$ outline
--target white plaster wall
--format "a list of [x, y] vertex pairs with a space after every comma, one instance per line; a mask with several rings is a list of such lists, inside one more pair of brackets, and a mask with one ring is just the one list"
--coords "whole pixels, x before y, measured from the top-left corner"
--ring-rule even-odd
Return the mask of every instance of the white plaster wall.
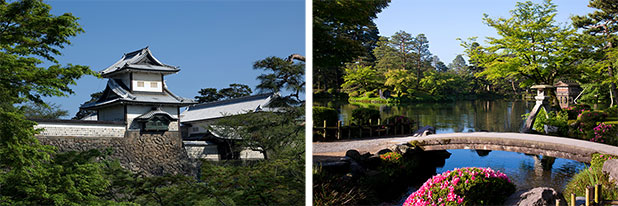
[[262, 153], [260, 152], [247, 149], [240, 151], [240, 159], [246, 160], [259, 159], [264, 159], [264, 157]]
[[[162, 92], [163, 84], [161, 80], [161, 74], [155, 73], [140, 73], [134, 72], [136, 73], [133, 73], [132, 87], [134, 91], [158, 92]], [[145, 86], [141, 87], [138, 87], [138, 82], [143, 82]], [[152, 87], [151, 83], [156, 83], [156, 87]]]
[[[153, 106], [130, 105], [129, 105], [127, 105], [127, 124], [130, 125], [129, 128], [131, 130], [136, 130], [140, 129], [140, 125], [137, 122], [133, 123], [134, 118], [135, 118], [152, 110]], [[164, 106], [160, 108], [166, 112], [170, 114], [175, 116], [177, 119], [178, 115], [178, 112], [177, 107], [168, 106]], [[167, 131], [179, 131], [178, 125], [177, 121], [172, 121], [169, 126], [169, 130]]]
[[107, 107], [99, 109], [98, 118], [99, 121], [124, 121], [124, 106], [122, 105], [114, 105], [116, 106]]
[[215, 145], [207, 145], [205, 146], [185, 146], [185, 149], [189, 158], [196, 159], [203, 159], [211, 161], [216, 161], [220, 160], [220, 157], [218, 153], [217, 146]]
[[53, 136], [74, 137], [124, 137], [124, 135], [126, 130], [124, 125], [95, 124], [64, 123], [62, 122], [44, 122], [34, 125], [35, 129], [45, 129], [36, 136], [45, 136], [49, 137]]
[[190, 128], [189, 129], [189, 135], [197, 133], [204, 133], [207, 131], [207, 127], [215, 121], [212, 120], [207, 120], [205, 121], [191, 122], [192, 127]]

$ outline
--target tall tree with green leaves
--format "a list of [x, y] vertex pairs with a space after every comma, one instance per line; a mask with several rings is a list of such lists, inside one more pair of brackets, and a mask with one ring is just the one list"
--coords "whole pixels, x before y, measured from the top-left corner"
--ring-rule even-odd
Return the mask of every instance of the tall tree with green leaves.
[[420, 82], [422, 78], [423, 71], [425, 71], [427, 67], [430, 63], [432, 55], [430, 51], [429, 50], [429, 42], [425, 35], [423, 34], [419, 34], [414, 38], [413, 42], [412, 49], [415, 55], [414, 58], [415, 63], [414, 67], [416, 68], [417, 87], [420, 86]]
[[380, 37], [380, 41], [378, 42], [377, 46], [373, 51], [373, 53], [376, 58], [376, 69], [383, 73], [393, 69], [403, 69], [408, 70], [412, 69], [413, 65], [413, 48], [412, 48], [414, 39], [411, 34], [404, 31], [399, 31], [394, 34], [390, 37]]
[[452, 63], [449, 64], [449, 68], [459, 74], [463, 74], [468, 66], [464, 58], [463, 59], [463, 55], [459, 54], [453, 59]]
[[577, 51], [574, 35], [575, 31], [567, 26], [562, 26], [554, 20], [556, 13], [556, 5], [549, 0], [545, 0], [542, 4], [536, 4], [530, 1], [517, 3], [514, 9], [510, 11], [511, 18], [490, 18], [486, 13], [483, 19], [485, 24], [497, 30], [499, 37], [488, 37], [489, 46], [479, 46], [472, 52], [468, 53], [470, 60], [476, 62], [481, 67], [485, 68], [480, 74], [495, 82], [507, 80], [522, 80], [520, 87], [528, 87], [534, 84], [542, 84], [553, 85], [556, 78], [568, 76], [575, 73], [575, 64], [578, 60], [571, 54]]
[[361, 56], [369, 56], [379, 38], [378, 33], [378, 29], [373, 21], [377, 16], [390, 2], [390, 0], [368, 0], [364, 1], [352, 0], [317, 0], [313, 2], [313, 44], [314, 64], [313, 68], [314, 82], [313, 84], [316, 89], [327, 90], [331, 88], [336, 89], [340, 87], [343, 74], [343, 68], [345, 64]]
[[59, 105], [55, 104], [44, 105], [32, 103], [28, 103], [28, 104], [21, 106], [20, 110], [23, 111], [25, 117], [29, 119], [58, 119], [64, 116], [68, 116], [68, 111], [66, 110], [61, 109]]
[[618, 41], [618, 1], [612, 0], [591, 0], [588, 6], [597, 10], [584, 16], [572, 16], [573, 25], [584, 30], [584, 34], [591, 38], [588, 45], [593, 45], [594, 53], [588, 57], [595, 61], [591, 66], [596, 69], [595, 73], [601, 74], [600, 83], [604, 85], [609, 85], [610, 91], [611, 105], [618, 104], [618, 100], [616, 88], [618, 81], [615, 75], [615, 68], [618, 67], [618, 51], [617, 47]]
[[[96, 166], [89, 164], [79, 165], [73, 163], [74, 168], [52, 163], [60, 160], [50, 158], [54, 151], [52, 147], [40, 145], [34, 136], [38, 131], [34, 130], [34, 122], [26, 120], [23, 113], [13, 106], [21, 103], [32, 102], [43, 105], [42, 96], [66, 96], [73, 93], [69, 85], [75, 85], [76, 80], [84, 75], [97, 75], [86, 66], [68, 64], [62, 67], [54, 56], [61, 55], [60, 49], [70, 44], [69, 38], [83, 32], [75, 17], [68, 13], [57, 16], [50, 14], [51, 7], [40, 0], [24, 0], [10, 2], [0, 1], [0, 198], [4, 205], [14, 204], [23, 205], [34, 204], [43, 205], [54, 204], [58, 205], [89, 204], [92, 197], [100, 191], [94, 188], [105, 186], [105, 180], [100, 181]], [[52, 65], [45, 67], [41, 63], [48, 63]]]
[[362, 95], [367, 92], [371, 92], [381, 88], [384, 84], [384, 80], [383, 75], [378, 72], [371, 66], [363, 66], [354, 64], [350, 64], [346, 69], [344, 78], [344, 82], [341, 86], [344, 92], [348, 93], [348, 95], [353, 97]]
[[247, 96], [251, 95], [252, 91], [248, 85], [234, 83], [230, 84], [228, 88], [223, 88], [218, 90], [215, 88], [204, 88], [197, 92], [201, 95], [194, 97], [198, 103], [211, 102], [222, 100], [239, 98], [240, 97]]
[[304, 93], [305, 81], [304, 75], [305, 67], [304, 63], [300, 61], [287, 60], [273, 56], [258, 61], [254, 63], [253, 68], [257, 70], [263, 70], [269, 73], [261, 74], [256, 78], [261, 82], [255, 87], [261, 92], [271, 92], [275, 93], [284, 92], [290, 92], [289, 95], [283, 95], [278, 98], [277, 102], [282, 103], [278, 106], [291, 105], [296, 105], [302, 102], [300, 94]]

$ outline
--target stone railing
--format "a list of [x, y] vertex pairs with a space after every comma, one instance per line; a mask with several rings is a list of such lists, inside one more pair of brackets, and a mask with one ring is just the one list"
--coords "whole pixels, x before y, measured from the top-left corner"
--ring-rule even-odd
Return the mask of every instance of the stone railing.
[[80, 120], [59, 120], [55, 119], [53, 120], [31, 119], [39, 124], [35, 125], [35, 129], [45, 129], [36, 136], [51, 137], [124, 137], [126, 130], [125, 122], [96, 121]]

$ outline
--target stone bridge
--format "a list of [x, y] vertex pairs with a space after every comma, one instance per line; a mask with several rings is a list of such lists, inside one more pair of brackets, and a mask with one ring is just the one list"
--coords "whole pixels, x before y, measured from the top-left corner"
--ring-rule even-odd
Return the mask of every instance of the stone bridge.
[[333, 142], [319, 142], [313, 143], [313, 152], [314, 158], [333, 157], [339, 157], [344, 156], [347, 150], [352, 149], [374, 153], [386, 148], [393, 148], [397, 145], [404, 144], [413, 141], [418, 141], [425, 151], [437, 150], [460, 149], [498, 150], [550, 156], [555, 157], [574, 160], [582, 162], [590, 162], [592, 153], [602, 153], [616, 155], [618, 156], [618, 147], [587, 141], [568, 138], [533, 134], [515, 133], [473, 132], [475, 133], [458, 133], [438, 134], [421, 137], [407, 137], [385, 138], [357, 140]]

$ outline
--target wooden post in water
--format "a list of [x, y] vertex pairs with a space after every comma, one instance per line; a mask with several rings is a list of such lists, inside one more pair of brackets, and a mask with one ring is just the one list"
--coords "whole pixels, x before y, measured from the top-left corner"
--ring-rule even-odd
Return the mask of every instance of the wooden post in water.
[[570, 206], [575, 206], [575, 202], [576, 200], [575, 195], [573, 192], [570, 196]]
[[594, 187], [594, 200], [595, 204], [599, 204], [601, 201], [601, 190], [602, 188], [600, 184], [596, 184]]
[[338, 120], [336, 126], [336, 130], [337, 128], [336, 133], [336, 137], [338, 141], [340, 138], [340, 132], [341, 134], [340, 127], [341, 122], [342, 121]]
[[587, 186], [585, 192], [585, 206], [590, 206], [592, 196], [591, 191], [592, 193], [592, 188], [591, 186]]
[[378, 118], [378, 125], [377, 123], [378, 127], [378, 136], [381, 136], [381, 128], [380, 123], [381, 125], [380, 118]]
[[560, 199], [556, 199], [555, 206], [560, 206], [560, 201], [561, 203]]
[[327, 126], [327, 120], [324, 120], [323, 123], [324, 129], [323, 138], [326, 139], [326, 138], [327, 134], [326, 136]]
[[369, 137], [373, 137], [373, 133], [372, 135], [373, 131], [372, 122], [370, 118], [369, 120]]

